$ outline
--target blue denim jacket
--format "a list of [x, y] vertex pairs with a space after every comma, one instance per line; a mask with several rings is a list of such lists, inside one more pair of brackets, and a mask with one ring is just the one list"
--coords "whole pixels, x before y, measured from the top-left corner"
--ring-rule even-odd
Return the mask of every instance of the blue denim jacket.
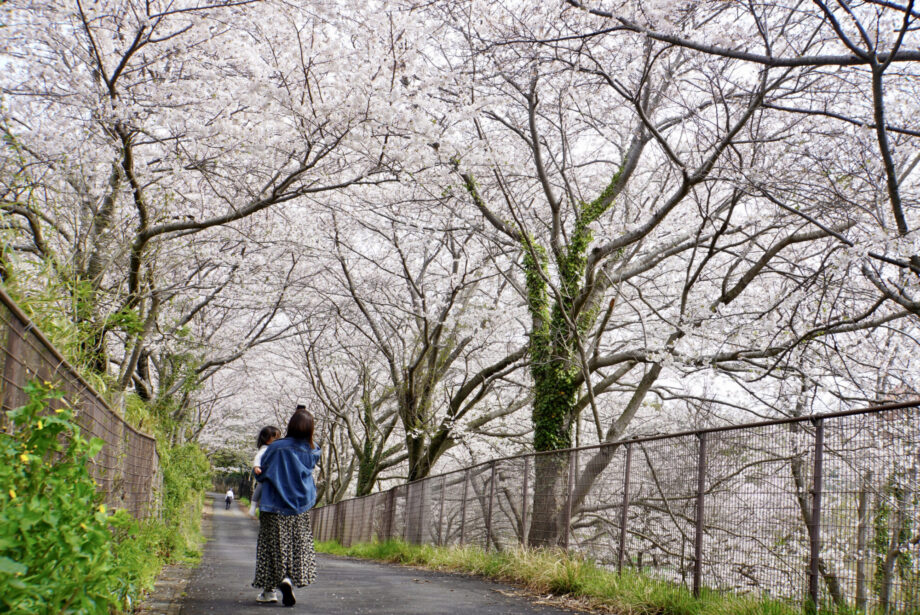
[[278, 439], [268, 446], [261, 459], [261, 472], [256, 478], [263, 486], [260, 505], [261, 512], [278, 513], [285, 515], [297, 515], [309, 510], [316, 502], [316, 489], [312, 475], [312, 471], [320, 458], [320, 448], [310, 449], [309, 443], [305, 440], [290, 438]]

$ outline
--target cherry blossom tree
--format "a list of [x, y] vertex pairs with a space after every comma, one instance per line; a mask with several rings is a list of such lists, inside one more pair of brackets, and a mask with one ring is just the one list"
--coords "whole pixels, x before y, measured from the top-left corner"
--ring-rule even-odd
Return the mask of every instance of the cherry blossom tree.
[[[327, 406], [346, 423], [349, 415], [336, 405], [353, 405], [358, 398], [365, 441], [354, 445], [360, 459], [377, 464], [364, 470], [368, 481], [390, 464], [379, 465], [386, 450], [395, 453], [385, 442], [398, 423], [409, 481], [427, 476], [440, 456], [461, 441], [465, 432], [472, 432], [518, 409], [514, 404], [482, 410], [494, 393], [520, 366], [526, 350], [501, 334], [503, 324], [500, 311], [508, 286], [494, 269], [495, 253], [478, 243], [476, 232], [445, 226], [438, 212], [425, 216], [419, 203], [414, 220], [399, 220], [390, 208], [359, 212], [347, 223], [340, 214], [332, 217], [331, 251], [334, 257], [325, 279], [319, 280], [312, 293], [323, 293], [325, 302], [335, 307], [335, 318], [342, 323], [331, 341], [349, 355], [350, 372], [344, 376], [350, 387], [347, 394], [334, 381], [342, 376], [339, 365], [323, 369], [323, 359], [307, 351], [307, 364], [314, 387], [321, 390]], [[375, 453], [363, 452], [379, 423]], [[340, 345], [349, 337], [362, 350], [355, 354]], [[371, 486], [363, 479], [359, 485], [362, 490]], [[329, 385], [342, 392], [330, 395]]]
[[[818, 227], [827, 228], [827, 218], [841, 208], [849, 208], [857, 222], [849, 233], [834, 234], [839, 241], [853, 250], [863, 274], [883, 297], [918, 316], [917, 281], [920, 276], [920, 251], [917, 244], [918, 206], [917, 169], [920, 159], [916, 143], [920, 133], [914, 104], [920, 56], [917, 46], [917, 21], [920, 15], [913, 2], [900, 3], [871, 0], [853, 3], [815, 1], [806, 9], [779, 1], [755, 7], [741, 3], [697, 3], [678, 12], [659, 5], [637, 18], [626, 3], [614, 3], [604, 8], [589, 7], [576, 0], [566, 0], [569, 5], [604, 18], [604, 27], [584, 35], [590, 37], [605, 35], [603, 31], [625, 30], [643, 34], [650, 39], [714, 57], [736, 60], [753, 67], [787, 68], [809, 81], [809, 88], [767, 103], [768, 108], [792, 115], [825, 143], [822, 153], [812, 153], [830, 182], [823, 188], [830, 205], [822, 215], [798, 214]], [[757, 185], [774, 206], [798, 213], [804, 196], [789, 187]]]
[[[0, 32], [3, 150], [0, 166], [4, 280], [22, 271], [45, 274], [58, 304], [86, 333], [83, 356], [120, 391], [132, 391], [175, 420], [175, 438], [211, 437], [229, 422], [286, 420], [294, 403], [307, 402], [316, 413], [324, 452], [320, 481], [325, 502], [424, 477], [461, 457], [604, 444], [576, 469], [562, 455], [541, 455], [536, 463], [530, 544], [559, 544], [566, 501], [580, 524], [591, 488], [629, 435], [813, 412], [915, 395], [920, 291], [917, 82], [917, 10], [912, 2], [763, 3], [608, 0], [594, 3], [441, 2], [314, 2], [222, 0], [67, 2], [17, 0], [0, 5], [4, 27]], [[804, 502], [800, 468], [790, 465], [790, 492]], [[829, 557], [822, 573], [829, 589], [840, 575]], [[577, 470], [575, 490], [566, 492], [569, 471]], [[894, 542], [886, 552], [896, 559], [904, 546]]]
[[[170, 331], [160, 348], [178, 344], [189, 327], [208, 325], [204, 312], [217, 311], [212, 323], [227, 328], [226, 307], [216, 307], [223, 297], [239, 292], [241, 282], [261, 268], [247, 269], [246, 238], [265, 241], [265, 232], [285, 225], [283, 206], [301, 198], [337, 192], [346, 187], [393, 181], [399, 172], [417, 118], [411, 114], [405, 127], [401, 122], [425, 88], [423, 71], [413, 65], [398, 18], [381, 13], [372, 15], [373, 24], [354, 19], [358, 8], [328, 3], [300, 9], [285, 3], [221, 2], [8, 3], [4, 5], [4, 136], [13, 167], [4, 177], [4, 208], [21, 238], [12, 249], [30, 256], [34, 264], [48, 263], [69, 295], [64, 303], [87, 333], [85, 354], [92, 369], [105, 374], [114, 361], [117, 387], [138, 385], [141, 395], [151, 394], [151, 377], [161, 377], [169, 394], [200, 381], [256, 344], [274, 340], [285, 287], [295, 273], [267, 276], [257, 295], [270, 298], [254, 308], [248, 330], [230, 347], [184, 359], [182, 351], [153, 363], [169, 372], [153, 376], [151, 332]], [[198, 347], [207, 346], [216, 331], [196, 331]], [[269, 260], [291, 260], [275, 252]], [[300, 254], [288, 249], [288, 256], [296, 262]]]
[[[467, 67], [480, 83], [469, 97], [486, 101], [468, 129], [479, 138], [454, 158], [469, 203], [497, 233], [495, 241], [518, 246], [532, 322], [529, 328], [536, 450], [568, 448], [586, 410], [598, 443], [620, 440], [655, 384], [710, 366], [730, 374], [754, 371], [780, 377], [796, 371], [797, 357], [814, 337], [871, 329], [905, 316], [905, 309], [880, 308], [846, 275], [831, 272], [843, 247], [838, 238], [856, 224], [849, 216], [814, 225], [810, 214], [774, 207], [766, 184], [795, 186], [803, 176], [780, 172], [773, 182], [766, 181], [779, 165], [809, 156], [799, 148], [785, 157], [786, 146], [799, 145], [801, 122], [774, 107], [795, 97], [808, 96], [814, 84], [786, 65], [750, 66], [735, 56], [714, 62], [708, 56], [626, 27], [605, 27], [605, 16], [544, 6], [525, 12], [495, 4], [468, 20], [458, 17], [466, 8], [448, 7], [464, 38], [479, 51]], [[531, 540], [537, 543], [557, 541], [567, 464], [545, 457], [546, 468], [537, 467], [534, 510], [550, 511], [531, 526]], [[578, 478], [573, 504], [576, 508], [617, 447], [602, 448]], [[613, 406], [597, 401], [606, 392], [622, 391], [621, 401]]]

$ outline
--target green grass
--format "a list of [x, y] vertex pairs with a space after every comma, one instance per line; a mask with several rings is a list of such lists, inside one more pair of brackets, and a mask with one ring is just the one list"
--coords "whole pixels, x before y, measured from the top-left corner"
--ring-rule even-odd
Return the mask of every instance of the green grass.
[[382, 561], [443, 571], [473, 574], [523, 587], [535, 594], [565, 596], [578, 599], [585, 607], [623, 615], [795, 615], [803, 612], [803, 607], [752, 595], [744, 596], [705, 590], [698, 599], [687, 588], [653, 579], [630, 569], [619, 574], [600, 567], [590, 560], [576, 555], [567, 555], [561, 551], [516, 549], [500, 552], [485, 552], [478, 547], [466, 546], [437, 547], [429, 545], [418, 545], [393, 540], [385, 542], [363, 543], [345, 547], [334, 541], [316, 543], [317, 552]]

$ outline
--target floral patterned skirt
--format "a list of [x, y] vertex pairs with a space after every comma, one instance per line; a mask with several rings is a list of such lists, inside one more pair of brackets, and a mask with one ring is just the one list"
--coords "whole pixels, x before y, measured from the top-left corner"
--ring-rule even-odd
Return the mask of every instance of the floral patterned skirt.
[[260, 513], [255, 577], [252, 586], [268, 590], [278, 588], [282, 580], [287, 576], [295, 587], [301, 587], [315, 582], [316, 570], [314, 544], [309, 510], [298, 515], [286, 515], [264, 512]]

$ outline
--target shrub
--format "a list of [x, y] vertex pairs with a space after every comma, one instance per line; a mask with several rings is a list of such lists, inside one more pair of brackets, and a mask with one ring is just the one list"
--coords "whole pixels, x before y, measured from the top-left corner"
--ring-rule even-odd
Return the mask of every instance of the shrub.
[[0, 609], [12, 613], [104, 613], [127, 606], [132, 582], [123, 567], [124, 563], [111, 549], [112, 534], [109, 527], [126, 527], [133, 521], [125, 511], [109, 514], [87, 469], [104, 443], [98, 439], [85, 440], [73, 419], [73, 412], [62, 400], [56, 403], [57, 409], [51, 412], [48, 404], [63, 397], [47, 383], [31, 382], [25, 388], [30, 400], [28, 404], [8, 413], [14, 432], [0, 434], [0, 525], [4, 530], [0, 540]]
[[161, 438], [159, 448], [161, 467], [163, 474], [163, 522], [168, 529], [167, 540], [160, 545], [161, 555], [169, 559], [194, 560], [199, 557], [200, 527], [204, 493], [211, 483], [211, 467], [206, 454], [194, 443], [187, 443], [171, 447], [163, 443]]

